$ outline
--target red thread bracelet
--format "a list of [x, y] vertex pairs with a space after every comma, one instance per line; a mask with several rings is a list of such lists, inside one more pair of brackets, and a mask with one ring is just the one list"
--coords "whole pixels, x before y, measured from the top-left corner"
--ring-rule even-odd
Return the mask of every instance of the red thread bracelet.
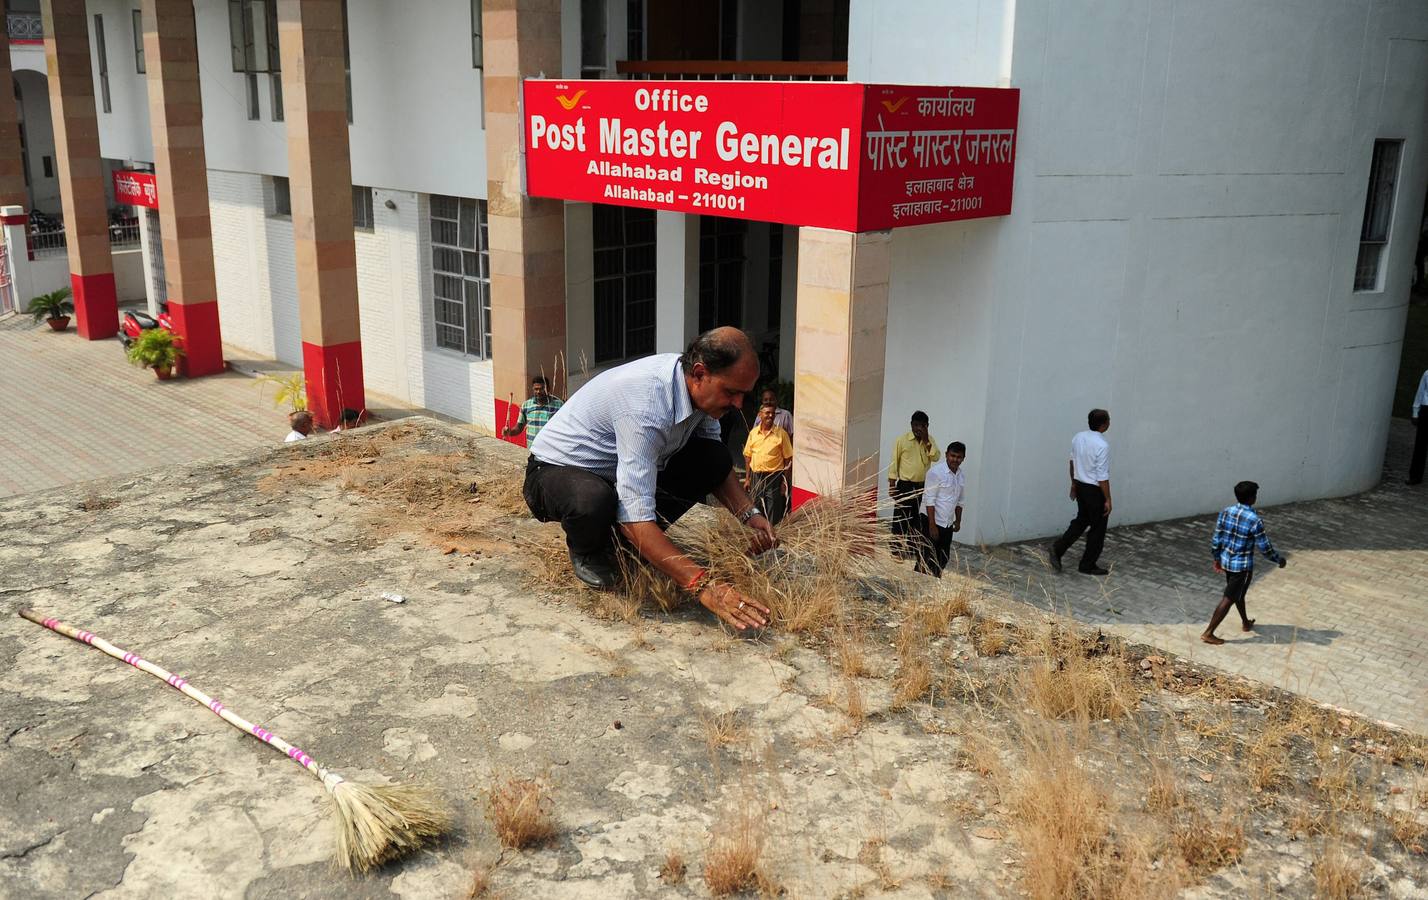
[[683, 590], [689, 593], [697, 593], [703, 583], [708, 580], [709, 574], [708, 569], [701, 569], [687, 584], [682, 586]]

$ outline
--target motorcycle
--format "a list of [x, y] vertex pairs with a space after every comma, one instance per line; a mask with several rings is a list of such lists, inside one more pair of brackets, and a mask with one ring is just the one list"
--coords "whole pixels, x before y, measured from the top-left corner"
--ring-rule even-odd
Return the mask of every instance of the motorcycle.
[[120, 329], [120, 339], [123, 346], [126, 351], [134, 340], [144, 331], [158, 328], [168, 331], [173, 332], [172, 322], [167, 303], [161, 303], [159, 316], [156, 318], [141, 310], [126, 310], [122, 319]]

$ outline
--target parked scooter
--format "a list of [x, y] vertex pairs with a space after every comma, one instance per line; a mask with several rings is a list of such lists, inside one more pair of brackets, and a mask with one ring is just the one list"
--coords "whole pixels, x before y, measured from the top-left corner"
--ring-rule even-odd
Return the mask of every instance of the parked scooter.
[[156, 318], [143, 311], [137, 310], [126, 310], [121, 322], [120, 333], [120, 340], [126, 351], [131, 343], [144, 331], [158, 328], [172, 332], [172, 322], [167, 303], [160, 303], [160, 315]]

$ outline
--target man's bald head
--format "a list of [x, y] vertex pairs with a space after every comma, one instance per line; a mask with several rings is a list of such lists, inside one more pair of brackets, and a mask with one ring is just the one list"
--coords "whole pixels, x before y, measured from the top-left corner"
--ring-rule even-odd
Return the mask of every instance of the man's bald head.
[[754, 355], [755, 351], [751, 339], [741, 330], [731, 326], [722, 326], [707, 331], [696, 337], [687, 348], [680, 361], [684, 371], [689, 372], [696, 363], [702, 363], [707, 371], [712, 374], [722, 373], [746, 358]]

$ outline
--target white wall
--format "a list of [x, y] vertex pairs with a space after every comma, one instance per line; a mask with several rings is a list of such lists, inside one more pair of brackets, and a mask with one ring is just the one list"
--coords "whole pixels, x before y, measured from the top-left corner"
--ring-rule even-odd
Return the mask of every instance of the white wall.
[[[402, 402], [493, 427], [491, 363], [435, 348], [432, 285], [429, 246], [428, 206], [424, 194], [377, 188], [373, 196], [374, 228], [354, 232], [364, 375], [367, 392], [386, 395]], [[266, 215], [271, 201], [265, 176], [209, 170], [209, 185], [220, 317], [225, 343], [301, 368], [302, 362], [291, 221]]]
[[[1013, 214], [1007, 218], [895, 232], [884, 441], [903, 431], [909, 401], [928, 410], [940, 442], [968, 434], [971, 504], [966, 540], [997, 541], [1055, 533], [1070, 518], [1065, 461], [1070, 438], [1093, 405], [1110, 408], [1117, 523], [1207, 512], [1228, 502], [1229, 486], [1243, 477], [1258, 480], [1266, 503], [1356, 493], [1379, 478], [1406, 308], [1408, 275], [1428, 171], [1428, 7], [1411, 1], [1264, 5], [1022, 0], [1016, 4], [1011, 84], [1023, 90]], [[975, 85], [997, 84], [1005, 59], [992, 54], [989, 25], [1002, 4], [911, 2], [922, 35], [952, 36], [940, 51], [862, 1], [854, 0], [850, 71], [852, 80]], [[1355, 294], [1352, 283], [1373, 139], [1406, 139], [1384, 291]], [[929, 369], [913, 359], [940, 351], [944, 361]], [[941, 334], [919, 325], [940, 318], [947, 322]]]
[[[58, 166], [56, 159], [47, 79], [44, 74], [27, 68], [15, 70], [14, 76], [21, 89], [20, 113], [25, 126], [26, 150], [31, 178], [32, 205], [36, 209], [56, 216], [63, 211], [57, 176]], [[51, 159], [51, 175], [46, 178], [43, 163], [45, 156]], [[39, 60], [43, 66], [43, 53]]]
[[[350, 142], [353, 183], [416, 192], [441, 193], [474, 198], [486, 197], [481, 73], [471, 66], [470, 5], [466, 0], [427, 0], [402, 5], [381, 0], [349, 0], [349, 24], [354, 103]], [[258, 74], [260, 119], [249, 121], [245, 75], [232, 71], [227, 3], [199, 1], [196, 6], [207, 165], [214, 170], [287, 176], [288, 166], [285, 122], [273, 120], [271, 76]], [[107, 40], [113, 113], [100, 116], [101, 149], [108, 158], [153, 161], [145, 77], [135, 73], [128, 15], [131, 0], [88, 0], [89, 13], [103, 13]]]

